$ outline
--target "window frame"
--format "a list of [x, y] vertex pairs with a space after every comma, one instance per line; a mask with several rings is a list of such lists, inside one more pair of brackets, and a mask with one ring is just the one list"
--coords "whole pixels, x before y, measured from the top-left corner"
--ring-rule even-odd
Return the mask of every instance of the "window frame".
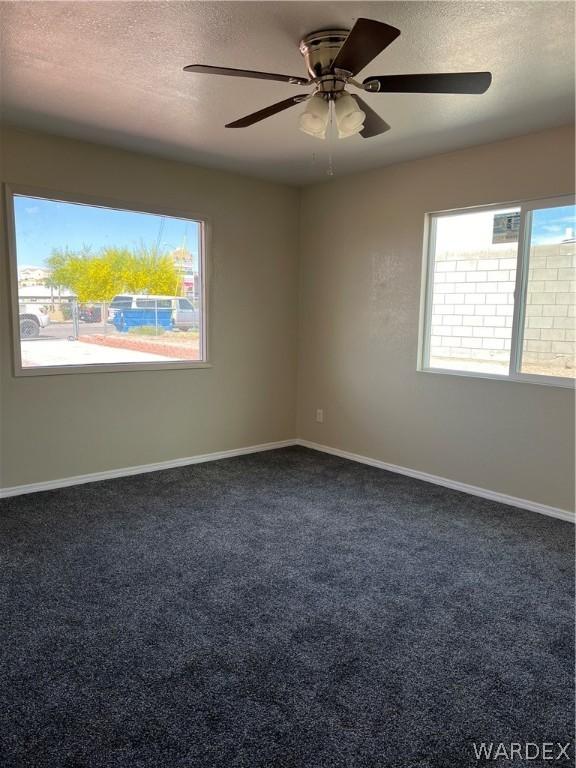
[[[191, 211], [119, 199], [105, 196], [66, 192], [40, 187], [4, 182], [4, 190], [9, 272], [10, 308], [13, 372], [15, 377], [96, 373], [108, 373], [211, 368], [210, 353], [211, 349], [209, 328], [210, 304], [210, 271], [208, 253], [210, 247], [212, 226], [209, 217]], [[93, 206], [190, 220], [198, 224], [200, 229], [199, 242], [200, 292], [201, 304], [199, 337], [201, 360], [192, 360], [126, 363], [23, 367], [21, 354], [18, 303], [18, 270], [14, 196], [29, 196], [51, 201], [59, 201]]]
[[[520, 368], [522, 353], [530, 252], [530, 238], [533, 210], [576, 204], [576, 198], [573, 192], [557, 196], [535, 199], [510, 201], [431, 212], [427, 213], [425, 217], [420, 321], [417, 368], [418, 372], [473, 378], [533, 383], [547, 386], [576, 389], [576, 379], [535, 374], [521, 373]], [[430, 344], [435, 265], [436, 224], [439, 217], [455, 216], [465, 213], [486, 212], [505, 208], [520, 208], [520, 220], [516, 275], [509, 369], [507, 374], [490, 373], [430, 367]]]

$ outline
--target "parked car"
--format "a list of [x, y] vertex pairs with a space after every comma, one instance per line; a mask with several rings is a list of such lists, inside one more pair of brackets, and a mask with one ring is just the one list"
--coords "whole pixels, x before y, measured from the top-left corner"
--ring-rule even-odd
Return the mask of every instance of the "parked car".
[[102, 316], [102, 311], [100, 306], [94, 305], [79, 305], [79, 319], [84, 322], [89, 323], [96, 323], [101, 322]]
[[46, 327], [50, 322], [48, 311], [48, 307], [32, 303], [19, 303], [19, 313], [20, 335], [21, 339], [27, 339], [39, 337], [40, 329]]
[[172, 327], [185, 331], [199, 326], [199, 312], [193, 306], [189, 299], [182, 297], [151, 295], [122, 294], [114, 297], [110, 303], [108, 314], [108, 321], [113, 323], [116, 314], [119, 310], [140, 309], [172, 309]]

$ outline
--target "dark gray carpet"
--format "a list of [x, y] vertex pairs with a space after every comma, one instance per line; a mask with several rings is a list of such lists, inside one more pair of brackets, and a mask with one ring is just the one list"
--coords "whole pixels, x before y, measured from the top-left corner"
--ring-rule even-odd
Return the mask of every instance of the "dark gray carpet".
[[[437, 768], [486, 765], [474, 757], [472, 742], [566, 742], [571, 738], [573, 717], [573, 529], [572, 525], [298, 447], [0, 501], [1, 617], [0, 636], [0, 763], [3, 768]], [[498, 760], [491, 765], [551, 765], [549, 761]]]

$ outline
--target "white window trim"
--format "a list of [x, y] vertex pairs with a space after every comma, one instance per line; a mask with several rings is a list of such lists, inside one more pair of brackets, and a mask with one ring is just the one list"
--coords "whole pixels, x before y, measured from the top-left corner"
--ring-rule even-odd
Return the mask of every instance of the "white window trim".
[[[4, 183], [5, 210], [8, 240], [8, 254], [9, 268], [13, 357], [14, 375], [18, 377], [72, 374], [131, 372], [158, 370], [201, 369], [211, 368], [209, 322], [210, 312], [209, 299], [210, 273], [207, 255], [211, 239], [211, 224], [208, 217], [190, 211], [127, 201], [115, 198], [64, 192], [57, 190], [10, 183]], [[154, 362], [74, 365], [27, 367], [22, 367], [18, 310], [18, 274], [14, 202], [14, 197], [19, 195], [73, 203], [186, 219], [200, 224], [200, 248], [199, 259], [201, 278], [200, 347], [201, 359], [197, 361]]]
[[[576, 379], [523, 373], [518, 369], [521, 359], [524, 313], [527, 288], [527, 270], [529, 258], [529, 235], [533, 210], [575, 204], [575, 197], [572, 192], [555, 197], [489, 204], [427, 213], [424, 230], [424, 239], [420, 320], [417, 368], [418, 372], [473, 378], [529, 383], [572, 389], [576, 388]], [[435, 262], [436, 226], [438, 217], [509, 208], [520, 208], [520, 230], [518, 242], [518, 259], [514, 297], [514, 309], [511, 342], [509, 374], [501, 374], [430, 367], [429, 362], [433, 292], [433, 282]]]

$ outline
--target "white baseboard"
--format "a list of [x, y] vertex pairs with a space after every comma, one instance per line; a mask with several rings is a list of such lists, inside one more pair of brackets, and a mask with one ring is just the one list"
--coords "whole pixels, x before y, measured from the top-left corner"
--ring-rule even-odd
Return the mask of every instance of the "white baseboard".
[[72, 486], [104, 480], [147, 473], [167, 469], [179, 467], [254, 453], [272, 450], [297, 444], [297, 440], [284, 440], [206, 454], [142, 465], [121, 468], [58, 479], [10, 487], [0, 488], [0, 498], [3, 498]]
[[408, 476], [476, 496], [484, 498], [515, 507], [557, 518], [572, 523], [576, 523], [576, 514], [570, 511], [486, 489], [409, 468], [404, 467], [346, 451], [305, 440], [298, 440], [297, 443], [301, 446], [386, 470], [391, 472]]
[[519, 508], [524, 509], [575, 523], [576, 516], [573, 512], [516, 497], [408, 468], [301, 439], [290, 439], [188, 457], [143, 465], [134, 466], [10, 487], [0, 488], [0, 498], [4, 498], [116, 478], [147, 473], [211, 461], [298, 445], [421, 480]]

